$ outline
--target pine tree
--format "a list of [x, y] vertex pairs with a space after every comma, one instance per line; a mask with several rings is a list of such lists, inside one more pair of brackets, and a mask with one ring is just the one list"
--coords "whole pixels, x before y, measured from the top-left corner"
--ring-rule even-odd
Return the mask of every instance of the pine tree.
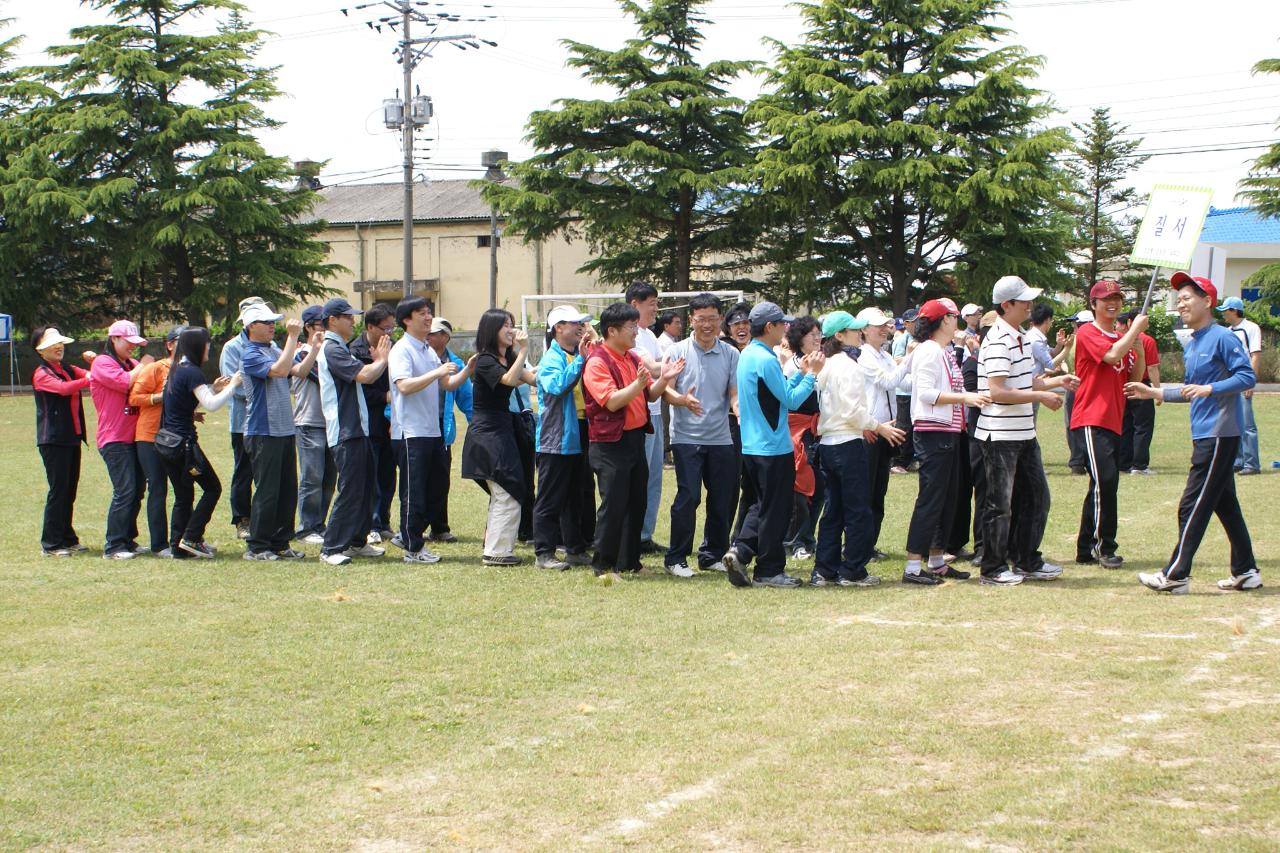
[[[271, 124], [262, 107], [277, 95], [273, 69], [254, 68], [252, 58], [262, 37], [239, 17], [244, 8], [234, 0], [92, 0], [94, 8], [110, 10], [111, 23], [72, 29], [72, 43], [48, 50], [60, 63], [28, 71], [34, 83], [21, 116], [22, 144], [0, 179], [0, 196], [17, 217], [27, 218], [50, 245], [71, 239], [89, 250], [80, 269], [97, 268], [100, 292], [90, 309], [133, 316], [141, 322], [177, 317], [201, 324], [207, 312], [237, 294], [233, 280], [280, 306], [327, 291], [318, 281], [332, 272], [325, 245], [314, 238], [323, 225], [303, 221], [316, 196], [309, 186], [296, 186], [287, 160], [267, 155], [252, 133]], [[191, 35], [186, 28], [207, 11], [236, 16], [212, 35]]]
[[[1250, 203], [1258, 213], [1265, 216], [1280, 217], [1280, 142], [1276, 142], [1255, 160], [1247, 178], [1241, 182], [1241, 196]], [[1280, 302], [1280, 263], [1273, 263], [1263, 267], [1244, 280], [1244, 286], [1261, 288], [1269, 300]], [[1254, 73], [1280, 73], [1280, 58], [1261, 60], [1254, 67]]]
[[807, 27], [799, 45], [775, 44], [779, 56], [767, 75], [768, 87], [748, 115], [760, 125], [767, 141], [760, 157], [761, 185], [797, 217], [819, 210], [824, 237], [834, 245], [854, 244], [874, 276], [885, 281], [895, 311], [907, 307], [915, 279], [941, 284], [949, 267], [965, 273], [968, 263], [1007, 244], [1020, 246], [1004, 271], [1038, 278], [1062, 267], [1064, 238], [1028, 216], [1043, 211], [1066, 187], [1065, 175], [1053, 158], [1070, 145], [1065, 130], [1038, 128], [1049, 112], [1030, 83], [1041, 62], [1017, 46], [991, 47], [1008, 32], [992, 23], [1002, 4], [996, 0], [867, 0], [854, 4], [828, 1], [798, 4]]
[[565, 40], [572, 57], [568, 62], [593, 83], [617, 93], [611, 99], [557, 101], [554, 108], [530, 115], [528, 139], [539, 153], [524, 162], [511, 164], [512, 184], [483, 184], [483, 196], [508, 218], [508, 231], [533, 241], [562, 234], [583, 234], [597, 256], [581, 268], [610, 284], [622, 285], [636, 278], [651, 278], [670, 290], [684, 290], [734, 266], [732, 254], [751, 242], [746, 220], [736, 215], [752, 158], [740, 100], [727, 94], [728, 85], [754, 64], [741, 61], [697, 62], [705, 19], [697, 12], [703, 0], [655, 0], [648, 6], [625, 0], [619, 5], [634, 21], [638, 35], [616, 51]]
[[1134, 153], [1141, 147], [1142, 138], [1127, 138], [1127, 128], [1111, 119], [1108, 108], [1095, 108], [1089, 122], [1073, 124], [1078, 137], [1072, 171], [1078, 181], [1077, 192], [1079, 214], [1073, 253], [1078, 259], [1075, 267], [1077, 288], [1083, 293], [1100, 278], [1133, 279], [1133, 284], [1144, 288], [1147, 282], [1143, 273], [1131, 273], [1127, 258], [1133, 245], [1140, 220], [1125, 213], [1142, 203], [1141, 195], [1126, 183], [1128, 176], [1149, 158]]

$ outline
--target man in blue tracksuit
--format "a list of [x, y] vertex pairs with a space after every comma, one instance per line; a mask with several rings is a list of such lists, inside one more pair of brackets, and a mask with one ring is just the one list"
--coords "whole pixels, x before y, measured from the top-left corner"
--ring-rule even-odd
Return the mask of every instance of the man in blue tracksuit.
[[[536, 373], [539, 408], [535, 440], [537, 456], [537, 492], [532, 521], [536, 566], [543, 569], [564, 570], [573, 565], [589, 565], [588, 545], [581, 531], [582, 479], [587, 475], [588, 463], [582, 451], [575, 391], [581, 380], [585, 359], [580, 347], [591, 317], [572, 306], [560, 305], [548, 314], [548, 345]], [[565, 546], [566, 560], [558, 560], [556, 550], [559, 545]]]
[[753, 585], [747, 566], [756, 557], [754, 585], [789, 588], [801, 586], [800, 580], [785, 574], [784, 538], [790, 518], [795, 472], [793, 451], [786, 413], [797, 409], [814, 391], [816, 376], [826, 361], [819, 351], [802, 358], [803, 370], [787, 380], [773, 348], [783, 342], [788, 324], [794, 320], [773, 303], [761, 302], [749, 314], [752, 342], [741, 352], [736, 375], [744, 471], [756, 494], [732, 546], [723, 558], [731, 584], [741, 587]]
[[1184, 345], [1185, 383], [1180, 389], [1151, 387], [1139, 382], [1128, 382], [1124, 388], [1129, 397], [1165, 402], [1191, 402], [1192, 459], [1187, 484], [1179, 505], [1179, 538], [1168, 563], [1162, 571], [1137, 575], [1140, 583], [1160, 593], [1187, 594], [1192, 562], [1212, 515], [1217, 515], [1225, 530], [1231, 547], [1231, 576], [1217, 582], [1222, 590], [1255, 590], [1262, 586], [1245, 520], [1235, 490], [1233, 464], [1239, 448], [1243, 415], [1243, 392], [1254, 387], [1257, 381], [1248, 355], [1238, 336], [1214, 322], [1212, 311], [1218, 294], [1211, 280], [1178, 272], [1171, 277], [1171, 285], [1177, 289], [1177, 311], [1193, 335]]

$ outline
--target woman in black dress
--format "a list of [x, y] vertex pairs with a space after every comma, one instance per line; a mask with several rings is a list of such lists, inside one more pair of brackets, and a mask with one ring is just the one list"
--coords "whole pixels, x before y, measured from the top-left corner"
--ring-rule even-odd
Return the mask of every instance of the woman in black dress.
[[[201, 367], [208, 358], [211, 337], [205, 328], [194, 327], [181, 332], [174, 350], [173, 363], [164, 391], [161, 429], [186, 439], [184, 448], [164, 460], [174, 496], [170, 527], [171, 547], [174, 559], [193, 557], [209, 559], [215, 556], [214, 549], [204, 542], [205, 529], [221, 495], [221, 482], [199, 446], [195, 425], [197, 406], [211, 412], [225, 405], [242, 378], [238, 371], [230, 377], [218, 377], [210, 386]], [[202, 496], [193, 509], [195, 483], [201, 486]]]
[[513, 554], [520, 521], [521, 509], [520, 496], [525, 494], [526, 484], [516, 436], [518, 414], [510, 410], [511, 391], [520, 384], [534, 382], [533, 372], [524, 367], [528, 342], [526, 332], [515, 328], [513, 315], [503, 309], [490, 309], [483, 314], [478, 325], [476, 343], [477, 352], [473, 381], [473, 415], [464, 442], [460, 475], [478, 482], [490, 495], [482, 562], [486, 565], [504, 566], [517, 565], [523, 561]]

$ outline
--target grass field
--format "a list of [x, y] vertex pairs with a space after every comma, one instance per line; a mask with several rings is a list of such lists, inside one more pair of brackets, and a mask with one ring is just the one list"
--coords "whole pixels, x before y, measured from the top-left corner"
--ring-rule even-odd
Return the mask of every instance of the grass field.
[[[924, 590], [891, 582], [874, 589], [734, 590], [721, 574], [674, 580], [654, 570], [606, 587], [581, 570], [563, 574], [479, 566], [483, 497], [471, 483], [455, 483], [452, 516], [461, 539], [436, 566], [410, 568], [397, 560], [359, 561], [348, 568], [243, 562], [223, 505], [208, 536], [223, 552], [215, 562], [99, 559], [108, 492], [103, 464], [94, 451], [86, 453], [76, 525], [91, 554], [61, 561], [39, 557], [38, 532], [45, 489], [28, 398], [0, 399], [0, 461], [11, 473], [0, 526], [0, 839], [2, 848], [160, 850], [683, 849], [769, 850], [1120, 849], [1276, 850], [1280, 843], [1280, 546], [1277, 519], [1280, 398], [1257, 399], [1265, 474], [1238, 483], [1268, 588], [1254, 594], [1221, 594], [1212, 582], [1226, 573], [1225, 540], [1215, 525], [1201, 550], [1190, 597], [1158, 597], [1137, 585], [1133, 572], [1158, 566], [1171, 548], [1189, 447], [1185, 408], [1160, 408], [1152, 478], [1125, 477], [1121, 486], [1121, 572], [1069, 565], [1061, 581], [1002, 590], [967, 581]], [[1068, 560], [1086, 481], [1066, 474], [1060, 416], [1040, 412], [1054, 502], [1045, 555]], [[883, 545], [896, 552], [882, 573], [895, 581], [915, 482], [895, 476]], [[231, 467], [223, 413], [203, 429], [205, 447], [226, 481]]]

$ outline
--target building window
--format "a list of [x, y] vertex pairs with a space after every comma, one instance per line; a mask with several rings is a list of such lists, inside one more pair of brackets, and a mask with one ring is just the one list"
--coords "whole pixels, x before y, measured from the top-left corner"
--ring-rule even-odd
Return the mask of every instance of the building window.
[[[476, 247], [486, 249], [490, 248], [491, 240], [491, 235], [481, 235], [476, 237]], [[501, 238], [499, 235], [496, 245], [500, 248], [501, 244]]]

